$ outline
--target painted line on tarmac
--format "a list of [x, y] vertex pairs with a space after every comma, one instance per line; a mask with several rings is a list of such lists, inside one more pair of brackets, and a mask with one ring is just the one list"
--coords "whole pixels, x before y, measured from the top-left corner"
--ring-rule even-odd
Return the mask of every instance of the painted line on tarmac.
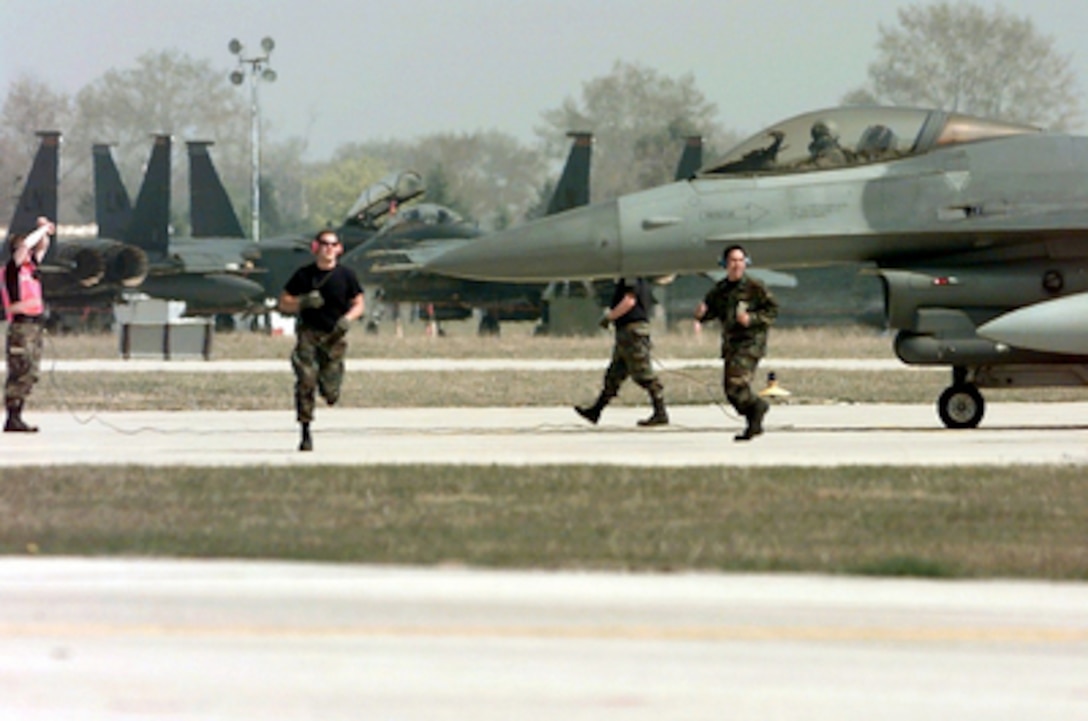
[[0, 638], [186, 638], [190, 637], [213, 638], [420, 638], [567, 639], [615, 641], [722, 642], [977, 643], [999, 645], [1039, 644], [1064, 645], [1088, 643], [1088, 628], [974, 627], [902, 627], [860, 626], [847, 628], [826, 626], [608, 626], [598, 627], [566, 626], [407, 626], [381, 625], [293, 627], [240, 625], [214, 625], [170, 626], [150, 624], [22, 624], [0, 626]]

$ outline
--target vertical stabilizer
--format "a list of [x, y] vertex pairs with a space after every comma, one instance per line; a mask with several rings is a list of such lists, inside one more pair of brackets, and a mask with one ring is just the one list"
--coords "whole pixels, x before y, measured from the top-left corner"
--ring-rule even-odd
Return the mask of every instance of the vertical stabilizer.
[[131, 220], [132, 208], [130, 199], [113, 158], [109, 144], [95, 144], [92, 149], [93, 157], [95, 212], [99, 238], [118, 239], [122, 238]]
[[245, 238], [245, 234], [235, 213], [228, 195], [214, 166], [208, 150], [213, 143], [209, 141], [188, 141], [187, 146], [189, 162], [190, 200], [190, 219], [193, 237]]
[[568, 136], [574, 140], [562, 174], [547, 209], [548, 216], [589, 204], [590, 171], [593, 134], [586, 132], [569, 132]]
[[164, 259], [168, 253], [168, 242], [170, 191], [171, 135], [156, 135], [144, 179], [132, 212], [132, 220], [125, 233], [124, 242], [140, 247], [151, 260]]
[[702, 136], [687, 136], [685, 140], [684, 150], [679, 161], [674, 179], [678, 181], [691, 179], [702, 166], [703, 158], [703, 140]]
[[37, 227], [36, 219], [42, 215], [57, 222], [59, 149], [61, 133], [54, 131], [43, 131], [37, 133], [40, 143], [29, 174], [15, 209], [9, 228], [9, 234], [28, 233]]

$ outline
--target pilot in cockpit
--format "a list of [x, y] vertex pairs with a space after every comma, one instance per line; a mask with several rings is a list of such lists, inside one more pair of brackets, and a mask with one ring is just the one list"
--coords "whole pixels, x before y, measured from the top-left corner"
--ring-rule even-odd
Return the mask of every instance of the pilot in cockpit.
[[877, 124], [867, 127], [858, 141], [856, 152], [859, 159], [866, 162], [870, 162], [894, 154], [897, 149], [898, 140], [891, 128], [881, 124]]
[[816, 120], [810, 131], [812, 142], [808, 145], [809, 157], [805, 164], [817, 167], [837, 167], [847, 164], [848, 156], [839, 143], [839, 134], [834, 121]]

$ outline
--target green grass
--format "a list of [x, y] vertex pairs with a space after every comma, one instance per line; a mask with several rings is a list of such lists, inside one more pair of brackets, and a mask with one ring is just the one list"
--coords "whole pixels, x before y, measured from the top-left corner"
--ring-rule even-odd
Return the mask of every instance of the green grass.
[[352, 467], [215, 469], [205, 468], [38, 468], [0, 480], [0, 554], [18, 554], [269, 558], [389, 564], [464, 564], [481, 567], [652, 570], [773, 571], [986, 578], [997, 577], [1088, 580], [1088, 485], [1076, 467], [772, 469], [701, 468], [678, 470], [622, 468]]
[[[137, 410], [272, 410], [293, 408], [293, 380], [287, 360], [279, 373], [192, 374], [54, 373], [45, 365], [42, 379], [28, 402], [28, 414], [38, 410], [106, 411]], [[439, 407], [560, 406], [592, 401], [599, 390], [607, 360], [602, 358], [600, 371], [556, 371], [348, 373], [344, 382], [341, 405], [347, 407]], [[905, 370], [888, 372], [801, 370], [778, 372], [779, 382], [793, 394], [787, 402], [797, 404], [851, 403], [933, 403], [949, 381], [947, 374]], [[724, 403], [719, 368], [671, 370], [666, 367], [658, 370], [669, 405]], [[986, 390], [985, 395], [992, 402], [1088, 400], [1083, 389], [1053, 388], [1017, 390]], [[646, 405], [647, 397], [634, 383], [626, 383], [615, 405]]]
[[[447, 336], [439, 338], [425, 335], [423, 323], [408, 324], [402, 338], [385, 329], [379, 335], [370, 335], [357, 328], [350, 333], [349, 357], [364, 358], [597, 358], [607, 359], [611, 344], [610, 335], [603, 331], [591, 337], [561, 337], [533, 336], [531, 323], [506, 323], [500, 337], [477, 337], [474, 322], [446, 323]], [[770, 354], [779, 357], [829, 358], [840, 357], [893, 358], [891, 336], [866, 327], [836, 327], [774, 329], [770, 337]], [[212, 354], [215, 359], [261, 358], [287, 358], [295, 341], [290, 337], [248, 332], [215, 333]], [[653, 337], [656, 356], [682, 358], [715, 357], [718, 352], [718, 332], [716, 327], [707, 329], [699, 336], [694, 335], [689, 325], [677, 332], [666, 333], [663, 327], [657, 327]], [[117, 336], [110, 333], [49, 336], [46, 342], [46, 357], [70, 359], [119, 357]]]

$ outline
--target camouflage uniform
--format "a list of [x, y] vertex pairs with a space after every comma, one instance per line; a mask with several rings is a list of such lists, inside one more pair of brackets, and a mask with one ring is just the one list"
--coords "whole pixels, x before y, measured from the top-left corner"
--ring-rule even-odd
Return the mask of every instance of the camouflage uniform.
[[5, 407], [21, 406], [30, 394], [38, 379], [43, 346], [42, 327], [38, 322], [9, 322], [6, 343], [7, 367], [7, 377], [5, 385]]
[[649, 394], [654, 410], [652, 417], [639, 421], [639, 425], [647, 426], [668, 424], [668, 417], [664, 402], [663, 387], [652, 366], [649, 312], [652, 302], [652, 295], [646, 282], [642, 279], [637, 279], [632, 282], [621, 278], [616, 285], [610, 306], [614, 308], [629, 294], [633, 294], [636, 300], [635, 305], [622, 316], [615, 319], [615, 339], [611, 360], [605, 374], [603, 386], [598, 398], [592, 406], [575, 406], [575, 412], [591, 422], [596, 424], [603, 409], [618, 393], [623, 382], [630, 377]]
[[296, 377], [295, 392], [296, 413], [298, 422], [309, 423], [313, 421], [315, 405], [315, 393], [319, 393], [331, 406], [338, 401], [345, 369], [344, 360], [348, 345], [346, 336], [336, 331], [323, 332], [298, 323], [296, 329], [296, 345], [291, 357], [291, 364]]
[[622, 384], [628, 377], [649, 393], [652, 400], [662, 398], [663, 387], [652, 366], [651, 352], [652, 348], [649, 321], [640, 321], [617, 327], [611, 361], [606, 371], [602, 393], [610, 399], [617, 395]]
[[[708, 310], [702, 319], [719, 319], [722, 328], [721, 355], [723, 362], [723, 386], [726, 397], [738, 412], [748, 417], [761, 400], [751, 387], [759, 361], [766, 353], [768, 331], [778, 315], [778, 304], [762, 283], [745, 275], [735, 282], [723, 280], [710, 290], [704, 300]], [[745, 303], [750, 317], [749, 327], [743, 326], [735, 320], [739, 303]]]

